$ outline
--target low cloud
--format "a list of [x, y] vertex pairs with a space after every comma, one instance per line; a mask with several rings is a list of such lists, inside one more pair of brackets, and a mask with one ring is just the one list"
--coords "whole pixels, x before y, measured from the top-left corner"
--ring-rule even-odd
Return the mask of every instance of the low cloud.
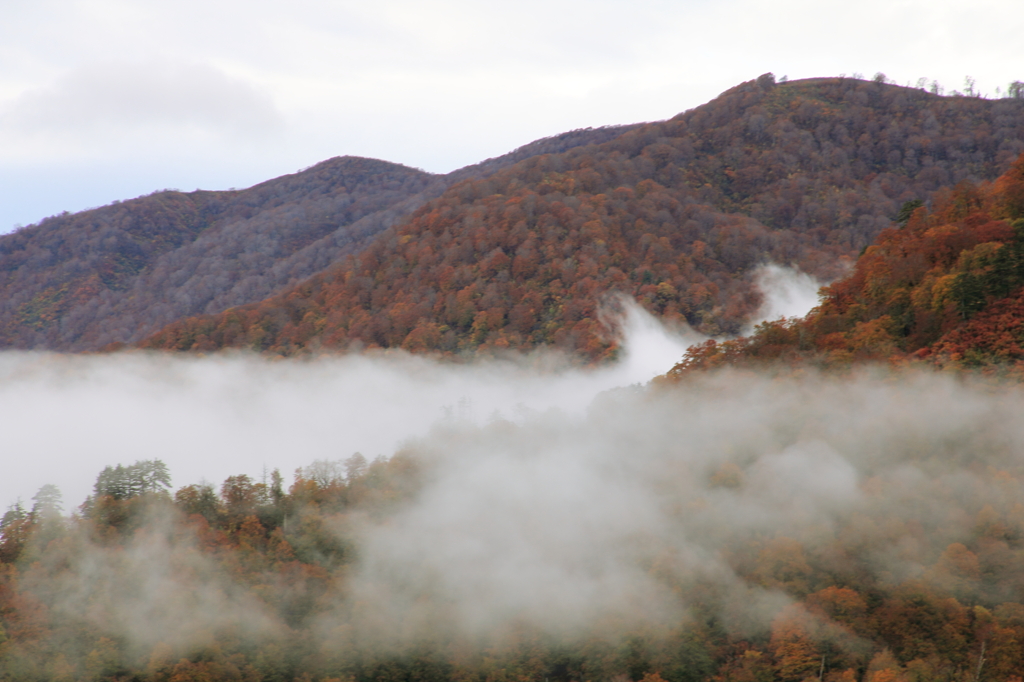
[[26, 584], [37, 595], [56, 605], [52, 617], [59, 620], [82, 621], [102, 632], [115, 632], [128, 641], [132, 655], [146, 656], [157, 644], [175, 652], [195, 650], [208, 640], [210, 632], [232, 631], [247, 639], [281, 636], [281, 625], [262, 602], [233, 580], [213, 558], [201, 551], [199, 544], [190, 533], [172, 529], [168, 518], [153, 517], [149, 528], [137, 535], [124, 548], [112, 549], [81, 532], [72, 533], [68, 542], [48, 556], [49, 562], [27, 577]]
[[[838, 536], [852, 552], [859, 532], [868, 551], [855, 561], [846, 558], [835, 565], [839, 583], [865, 569], [900, 580], [922, 576], [947, 544], [968, 541], [978, 510], [993, 502], [1003, 514], [1013, 506], [1001, 501], [999, 471], [1020, 472], [1016, 453], [1024, 446], [1024, 431], [1011, 416], [1024, 408], [1024, 394], [1017, 388], [996, 390], [922, 372], [892, 383], [869, 372], [843, 379], [810, 376], [788, 380], [720, 372], [665, 388], [613, 391], [600, 396], [582, 418], [554, 410], [513, 423], [497, 421], [485, 426], [449, 423], [408, 444], [403, 452], [423, 467], [425, 485], [406, 508], [382, 521], [365, 521], [359, 536], [359, 566], [347, 598], [374, 606], [378, 619], [361, 626], [384, 641], [404, 637], [407, 644], [431, 628], [451, 627], [466, 638], [483, 632], [497, 637], [521, 622], [555, 635], [599, 630], [603, 621], [623, 628], [684, 623], [701, 584], [720, 591], [723, 616], [737, 632], [763, 632], [788, 600], [780, 582], [812, 573], [805, 560], [825, 561]], [[887, 520], [921, 529], [933, 545], [930, 549], [892, 545]], [[950, 505], [967, 513], [957, 522], [950, 513]]]
[[280, 362], [240, 353], [204, 358], [133, 353], [99, 356], [70, 356], [42, 353], [0, 353], [0, 411], [6, 452], [17, 461], [0, 480], [0, 504], [28, 498], [46, 482], [60, 486], [70, 507], [84, 501], [98, 472], [107, 465], [157, 457], [170, 465], [176, 486], [243, 473], [259, 478], [264, 465], [288, 473], [312, 460], [344, 458], [358, 451], [369, 457], [390, 455], [406, 439], [427, 433], [433, 424], [448, 417], [484, 424], [496, 415], [507, 419], [556, 407], [569, 414], [582, 414], [596, 394], [615, 387], [647, 382], [680, 360], [687, 347], [703, 338], [685, 330], [671, 331], [634, 304], [621, 309], [622, 356], [617, 364], [584, 370], [566, 357], [546, 350], [455, 364], [397, 351]]
[[[456, 365], [396, 353], [276, 363], [243, 356], [182, 359], [137, 354], [83, 357], [0, 355], [0, 404], [8, 456], [3, 484], [25, 486], [29, 476], [79, 476], [75, 503], [102, 465], [158, 456], [170, 465], [176, 488], [205, 475], [215, 483], [234, 473], [258, 474], [261, 464], [283, 468], [346, 458], [355, 450], [408, 464], [415, 484], [380, 508], [350, 506], [323, 514], [294, 507], [275, 542], [309, 523], [346, 546], [346, 564], [329, 567], [306, 633], [323, 652], [400, 649], [440, 642], [501, 643], [525, 631], [563, 638], [615, 639], [629, 632], [675, 632], [710, 614], [736, 637], [763, 637], [781, 612], [850, 652], [862, 648], [854, 635], [815, 611], [812, 598], [801, 611], [792, 599], [821, 590], [810, 578], [827, 574], [830, 585], [890, 586], [912, 578], [958, 589], [967, 584], [944, 555], [971, 541], [983, 522], [1021, 528], [1019, 486], [1022, 470], [1024, 391], [925, 372], [903, 374], [898, 380], [867, 370], [847, 376], [766, 377], [743, 371], [693, 374], [674, 384], [630, 385], [650, 376], [620, 367], [583, 371], [548, 353]], [[194, 532], [155, 523], [115, 548], [96, 541], [79, 525], [72, 541], [47, 546], [49, 570], [28, 587], [68, 616], [128, 641], [141, 655], [159, 642], [184, 652], [226, 632], [252, 642], [282, 641], [287, 599], [304, 597], [271, 580], [254, 591], [201, 550], [202, 522]], [[1000, 582], [963, 587], [1015, 601], [1020, 585]], [[646, 327], [666, 336], [634, 309], [626, 341]]]
[[63, 490], [67, 509], [79, 505], [90, 492], [95, 476], [104, 466], [152, 458], [163, 459], [171, 468], [176, 486], [243, 473], [260, 478], [264, 466], [287, 473], [316, 459], [342, 459], [358, 451], [369, 457], [392, 454], [406, 439], [424, 435], [439, 421], [452, 418], [482, 425], [495, 418], [515, 420], [555, 408], [568, 415], [582, 415], [597, 395], [611, 389], [644, 383], [672, 368], [691, 345], [706, 339], [686, 327], [669, 328], [631, 301], [619, 301], [607, 324], [620, 338], [619, 360], [599, 368], [582, 368], [569, 358], [542, 348], [528, 355], [510, 355], [455, 364], [394, 351], [279, 362], [241, 353], [204, 357], [135, 353], [84, 356], [17, 352], [0, 353], [0, 419], [4, 435], [4, 450], [15, 462], [0, 480], [0, 505], [28, 499], [43, 485], [51, 482]]

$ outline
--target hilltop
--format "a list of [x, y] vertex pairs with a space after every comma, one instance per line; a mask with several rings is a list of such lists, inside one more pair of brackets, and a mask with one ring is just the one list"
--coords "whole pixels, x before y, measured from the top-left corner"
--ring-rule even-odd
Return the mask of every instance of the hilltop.
[[606, 140], [630, 128], [626, 126], [573, 131], [534, 142], [502, 156], [441, 176], [383, 161], [356, 157], [338, 157], [240, 191], [165, 191], [95, 209], [50, 218], [0, 238], [0, 348], [45, 349], [69, 351], [95, 350], [105, 345], [137, 341], [184, 316], [218, 313], [227, 308], [261, 300], [318, 273], [348, 254], [360, 252], [379, 232], [399, 222], [450, 185], [467, 177], [484, 177], [522, 159]]

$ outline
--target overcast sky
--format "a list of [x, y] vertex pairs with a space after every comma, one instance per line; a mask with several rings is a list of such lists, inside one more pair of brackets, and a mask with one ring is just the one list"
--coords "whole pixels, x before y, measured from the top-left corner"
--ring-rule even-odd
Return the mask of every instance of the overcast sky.
[[177, 0], [0, 0], [0, 233], [67, 209], [73, 211], [166, 188], [187, 190], [243, 187], [344, 154], [370, 156], [442, 173], [500, 154], [538, 138], [577, 128], [663, 119], [707, 101], [723, 90], [768, 71], [791, 78], [881, 72], [903, 85], [924, 76], [959, 90], [969, 74], [985, 94], [1024, 76], [1024, 4], [1018, 0], [865, 0], [857, 3], [820, 0], [521, 0], [514, 2], [443, 0], [352, 2], [345, 0]]

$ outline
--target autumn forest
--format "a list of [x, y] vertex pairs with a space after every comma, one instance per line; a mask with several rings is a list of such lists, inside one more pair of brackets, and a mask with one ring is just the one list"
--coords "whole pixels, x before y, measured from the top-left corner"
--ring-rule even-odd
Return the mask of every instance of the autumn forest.
[[[14, 383], [72, 353], [112, 368], [123, 358], [134, 382], [167, 381], [173, 363], [238, 358], [277, 391], [297, 366], [315, 373], [325, 357], [420, 358], [432, 367], [518, 381], [516, 372], [586, 377], [623, 360], [630, 342], [615, 301], [631, 301], [665, 328], [705, 337], [648, 382], [601, 389], [583, 409], [526, 407], [476, 417], [454, 408], [386, 453], [354, 452], [329, 441], [292, 471], [276, 464], [198, 483], [144, 447], [95, 471], [84, 502], [49, 484], [9, 506], [0, 521], [0, 681], [305, 682], [1023, 682], [1024, 673], [1024, 85], [995, 100], [846, 77], [784, 82], [767, 73], [665, 122], [572, 131], [443, 176], [377, 160], [343, 156], [245, 190], [155, 194], [84, 212], [53, 217], [0, 238], [0, 345], [11, 360], [0, 368], [0, 383]], [[759, 285], [759, 269], [772, 263], [824, 283], [807, 315], [750, 324], [771, 293]], [[201, 436], [188, 447], [211, 461], [238, 443]], [[72, 382], [85, 370], [60, 369], [48, 385]], [[556, 390], [546, 378], [523, 393]], [[312, 429], [299, 419], [284, 429]]]

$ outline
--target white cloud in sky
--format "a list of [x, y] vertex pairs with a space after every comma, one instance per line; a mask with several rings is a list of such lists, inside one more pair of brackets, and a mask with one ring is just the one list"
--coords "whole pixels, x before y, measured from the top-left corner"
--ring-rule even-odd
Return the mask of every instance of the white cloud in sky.
[[[267, 0], [163, 3], [117, 0], [7, 0], [0, 35], [0, 231], [65, 209], [74, 210], [168, 186], [186, 189], [246, 186], [340, 154], [366, 155], [442, 173], [510, 150], [533, 139], [581, 127], [663, 119], [704, 102], [726, 89], [769, 70], [795, 78], [859, 72], [869, 77], [879, 70], [902, 84], [927, 75], [953, 90], [970, 74], [984, 93], [1024, 76], [1024, 43], [1016, 39], [1024, 25], [1024, 4], [1010, 0], [862, 2], [724, 0], [720, 2], [530, 0], [514, 3], [457, 0], [362, 3], [307, 0], [284, 4]], [[151, 187], [139, 189], [141, 178], [153, 178]]]
[[162, 139], [177, 142], [182, 138], [218, 138], [230, 141], [277, 137], [283, 130], [283, 120], [269, 96], [239, 79], [230, 77], [209, 65], [152, 62], [147, 64], [114, 63], [91, 66], [70, 72], [51, 86], [28, 91], [13, 100], [0, 114], [1, 139], [9, 159], [20, 152], [30, 161], [51, 143], [49, 155], [66, 158], [75, 147], [81, 153], [103, 156], [106, 149], [120, 147], [130, 140], [150, 144]]

